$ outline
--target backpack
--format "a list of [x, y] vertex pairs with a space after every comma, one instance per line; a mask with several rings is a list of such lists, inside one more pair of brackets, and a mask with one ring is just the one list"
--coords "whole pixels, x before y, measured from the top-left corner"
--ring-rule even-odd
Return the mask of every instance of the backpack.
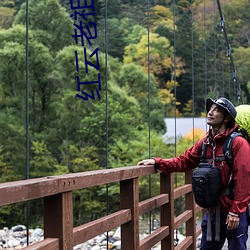
[[235, 120], [236, 122], [239, 126], [239, 130], [243, 135], [243, 136], [250, 144], [250, 139], [249, 141], [250, 135], [250, 105], [240, 105], [236, 107], [235, 106], [237, 113]]
[[[219, 203], [219, 199], [223, 191], [221, 187], [221, 171], [218, 167], [214, 167], [212, 163], [207, 163], [205, 158], [207, 146], [204, 142], [202, 146], [201, 161], [197, 169], [193, 173], [192, 180], [192, 184], [194, 196], [196, 203], [200, 206], [204, 208], [208, 208], [215, 207]], [[232, 151], [232, 143], [234, 139], [238, 136], [242, 136], [242, 134], [238, 132], [232, 132], [226, 139], [223, 146], [223, 151], [224, 157], [217, 157], [214, 161], [221, 161], [226, 160], [231, 170], [233, 166], [233, 159], [231, 151]], [[232, 182], [230, 182], [227, 187], [227, 195], [233, 200], [233, 189]]]

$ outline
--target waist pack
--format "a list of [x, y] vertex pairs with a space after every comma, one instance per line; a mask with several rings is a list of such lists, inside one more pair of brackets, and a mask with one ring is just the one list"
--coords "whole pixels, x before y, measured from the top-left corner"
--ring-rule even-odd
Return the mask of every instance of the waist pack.
[[198, 167], [194, 172], [192, 177], [192, 181], [193, 191], [196, 203], [200, 206], [204, 208], [214, 207], [215, 206], [219, 203], [219, 199], [221, 194], [221, 184], [220, 186], [221, 178], [221, 170], [217, 168], [212, 166], [212, 164], [208, 163], [200, 163]]

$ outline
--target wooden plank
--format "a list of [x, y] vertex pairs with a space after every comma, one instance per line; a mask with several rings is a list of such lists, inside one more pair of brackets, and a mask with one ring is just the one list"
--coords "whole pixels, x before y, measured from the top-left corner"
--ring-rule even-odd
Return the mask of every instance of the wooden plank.
[[174, 181], [173, 174], [167, 175], [166, 175], [162, 173], [160, 175], [160, 193], [163, 194], [169, 194], [169, 203], [163, 205], [160, 210], [161, 226], [168, 226], [169, 228], [169, 235], [161, 241], [161, 250], [173, 250], [174, 248]]
[[25, 180], [3, 183], [0, 184], [0, 206], [16, 203], [44, 197], [44, 196], [53, 195], [57, 193], [58, 193], [58, 182], [57, 178], [50, 177], [45, 177], [43, 178], [37, 178]]
[[44, 239], [43, 241], [32, 244], [26, 247], [22, 248], [24, 250], [59, 250], [59, 239], [53, 238], [46, 238], [48, 239]]
[[147, 165], [149, 166], [136, 166], [124, 167], [112, 169], [83, 172], [78, 173], [61, 175], [57, 176], [50, 176], [41, 178], [37, 178], [12, 182], [2, 183], [0, 185], [0, 206], [26, 201], [34, 199], [41, 198], [59, 193], [85, 188], [116, 182], [133, 178], [136, 178], [140, 176], [147, 176], [153, 174], [157, 172], [154, 166]]
[[169, 235], [169, 227], [167, 226], [163, 226], [165, 227], [161, 227], [151, 234], [140, 241], [140, 250], [146, 250], [150, 249], [156, 244], [160, 241], [165, 238]]
[[188, 210], [184, 212], [174, 219], [174, 229], [176, 229], [182, 225], [189, 220], [192, 216], [192, 211], [190, 210]]
[[193, 237], [191, 236], [189, 236], [187, 237], [175, 247], [175, 250], [177, 250], [188, 249], [193, 243]]
[[200, 225], [198, 227], [197, 225], [196, 232], [196, 237], [200, 236], [202, 232], [202, 229]]
[[65, 192], [67, 193], [58, 194], [53, 196], [45, 197], [44, 200], [44, 238], [59, 238], [60, 249], [67, 250], [73, 250], [73, 217], [72, 196], [72, 192]]
[[126, 223], [121, 226], [121, 249], [138, 250], [139, 250], [139, 195], [138, 178], [134, 178], [136, 179], [133, 179], [121, 181], [120, 186], [120, 203], [121, 209], [131, 209], [132, 220]]
[[139, 215], [142, 215], [152, 210], [165, 204], [169, 202], [169, 198], [168, 194], [161, 194], [159, 195], [146, 200], [139, 203]]
[[139, 177], [140, 176], [147, 176], [153, 174], [157, 172], [154, 166], [150, 165], [144, 166], [133, 166], [110, 169], [104, 170], [100, 170], [84, 172], [80, 173], [70, 174], [58, 176], [59, 180], [59, 187], [61, 192], [91, 187], [121, 181]]
[[[194, 198], [193, 192], [192, 192], [185, 195], [185, 210], [190, 210], [192, 214], [190, 219], [186, 222], [186, 236], [193, 236], [194, 239], [196, 239], [196, 211], [195, 213], [196, 204]], [[185, 173], [185, 183], [187, 183], [191, 184], [192, 176], [194, 174], [190, 171]], [[188, 250], [196, 250], [196, 240], [194, 240], [192, 244], [188, 247]]]
[[183, 195], [187, 194], [188, 193], [192, 192], [192, 185], [190, 184], [186, 184], [177, 188], [175, 188], [174, 193], [174, 199], [176, 199]]
[[195, 213], [197, 213], [203, 210], [206, 210], [196, 204], [195, 207]]
[[131, 213], [130, 209], [124, 209], [119, 211], [103, 217], [93, 221], [77, 227], [73, 229], [73, 238], [74, 246], [81, 243], [93, 238], [96, 236], [113, 229], [129, 221], [131, 221]]

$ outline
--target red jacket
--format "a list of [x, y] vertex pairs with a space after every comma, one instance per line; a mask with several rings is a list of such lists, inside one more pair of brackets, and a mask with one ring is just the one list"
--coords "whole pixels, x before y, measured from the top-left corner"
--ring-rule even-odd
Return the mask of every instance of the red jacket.
[[[230, 200], [227, 196], [223, 194], [220, 199], [221, 211], [226, 212], [230, 211], [231, 212], [240, 215], [246, 210], [248, 202], [250, 201], [250, 144], [245, 139], [238, 135], [234, 140], [232, 145], [233, 165], [233, 178], [235, 186], [234, 187], [234, 200]], [[200, 157], [202, 149], [202, 145], [203, 141], [210, 144], [207, 147], [206, 159], [213, 159], [213, 144], [214, 146], [215, 157], [223, 157], [223, 146], [225, 139], [229, 134], [238, 129], [238, 125], [235, 125], [232, 129], [228, 129], [225, 133], [216, 135], [213, 140], [210, 136], [210, 130], [203, 139], [199, 141], [178, 157], [169, 159], [154, 158], [156, 167], [163, 173], [184, 172], [189, 171], [197, 167], [200, 162]], [[223, 190], [227, 185], [230, 178], [231, 171], [226, 161], [215, 162], [215, 166], [221, 169], [221, 183]]]

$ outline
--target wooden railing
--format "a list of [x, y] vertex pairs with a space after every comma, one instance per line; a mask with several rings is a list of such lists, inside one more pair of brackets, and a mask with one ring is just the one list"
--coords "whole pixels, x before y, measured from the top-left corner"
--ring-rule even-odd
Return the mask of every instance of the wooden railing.
[[[72, 250], [75, 245], [85, 242], [94, 237], [120, 226], [121, 228], [121, 250], [147, 250], [161, 241], [161, 250], [178, 249], [196, 249], [196, 238], [201, 232], [200, 227], [196, 226], [196, 214], [201, 210], [194, 202], [190, 181], [191, 173], [186, 173], [186, 184], [178, 188], [174, 189], [173, 174], [168, 175], [160, 174], [160, 194], [143, 201], [139, 203], [139, 193], [138, 178], [142, 176], [147, 176], [155, 174], [157, 170], [152, 166], [133, 166], [104, 170], [100, 170], [40, 178], [19, 181], [0, 184], [0, 206], [22, 202], [40, 198], [43, 198], [44, 210], [44, 240], [26, 247], [22, 249], [29, 250]], [[119, 181], [120, 185], [120, 210], [116, 212], [77, 227], [73, 228], [73, 212], [72, 191], [110, 183]], [[139, 216], [156, 208], [160, 206], [160, 227], [146, 238], [139, 240]], [[185, 194], [185, 212], [174, 218], [174, 200]], [[184, 224], [186, 224], [186, 238], [174, 248], [174, 230]]]

